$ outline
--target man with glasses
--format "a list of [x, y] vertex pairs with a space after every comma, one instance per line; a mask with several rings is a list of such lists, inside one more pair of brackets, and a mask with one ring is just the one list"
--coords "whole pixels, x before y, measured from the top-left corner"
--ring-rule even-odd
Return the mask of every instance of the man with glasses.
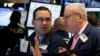
[[[61, 49], [66, 48], [67, 48], [67, 45], [62, 38], [58, 35], [52, 32], [52, 28], [51, 21], [52, 23], [51, 15], [52, 17], [50, 10], [48, 8], [41, 6], [42, 7], [38, 7], [33, 13], [32, 25], [33, 23], [35, 30], [35, 31], [28, 40], [30, 41], [28, 42], [30, 42], [28, 51], [25, 53], [19, 52], [22, 54], [18, 55], [18, 53], [17, 52], [19, 51], [13, 53], [16, 55], [14, 56], [24, 56], [22, 55], [27, 56], [32, 56], [32, 52], [34, 56], [38, 56], [39, 55], [35, 55], [30, 49], [30, 46], [32, 48], [33, 46], [33, 49], [37, 49], [36, 48], [41, 52], [43, 56], [58, 56], [59, 50], [60, 49], [62, 48], [58, 48], [61, 47], [63, 48]], [[34, 38], [38, 38], [37, 39], [38, 44], [36, 46], [35, 44], [36, 40], [35, 42]], [[37, 53], [39, 51], [36, 50], [33, 52]], [[63, 50], [62, 52], [64, 52]]]
[[64, 14], [64, 18], [67, 28], [68, 32], [69, 32], [75, 35], [76, 36], [73, 36], [69, 43], [69, 50], [73, 50], [77, 51], [78, 55], [81, 56], [100, 56], [100, 29], [97, 29], [90, 24], [87, 19], [87, 13], [85, 9], [85, 5], [84, 7], [81, 3], [71, 3], [73, 4], [69, 4], [65, 7]]

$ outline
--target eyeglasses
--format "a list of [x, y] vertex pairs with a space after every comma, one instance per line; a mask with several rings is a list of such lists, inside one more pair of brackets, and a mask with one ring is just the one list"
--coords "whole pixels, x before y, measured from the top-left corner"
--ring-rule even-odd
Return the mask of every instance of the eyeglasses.
[[35, 19], [35, 20], [40, 22], [47, 21], [45, 22], [50, 22], [51, 20], [52, 19], [48, 17], [44, 19], [45, 18], [40, 17], [38, 18]]
[[80, 13], [75, 13], [73, 14], [72, 14], [68, 16], [64, 16], [64, 19], [67, 19], [74, 15], [78, 14]]

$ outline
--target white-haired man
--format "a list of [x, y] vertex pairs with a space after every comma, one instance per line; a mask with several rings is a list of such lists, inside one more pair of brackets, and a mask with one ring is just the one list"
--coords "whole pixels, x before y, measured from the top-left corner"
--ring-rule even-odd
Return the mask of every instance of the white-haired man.
[[65, 7], [64, 14], [64, 18], [67, 28], [68, 32], [72, 32], [70, 33], [77, 35], [77, 37], [72, 37], [72, 38], [69, 43], [69, 50], [74, 50], [78, 52], [79, 56], [100, 56], [100, 29], [97, 29], [90, 24], [88, 22], [87, 17], [87, 13], [85, 9], [85, 6], [80, 3], [71, 3], [73, 4], [69, 4]]

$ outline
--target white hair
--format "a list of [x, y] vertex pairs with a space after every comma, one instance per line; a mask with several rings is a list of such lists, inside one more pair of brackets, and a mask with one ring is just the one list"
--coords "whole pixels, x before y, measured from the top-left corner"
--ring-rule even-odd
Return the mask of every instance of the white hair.
[[81, 3], [72, 3], [67, 5], [66, 5], [65, 9], [71, 7], [73, 7], [73, 10], [75, 8], [74, 12], [82, 14], [86, 17], [87, 20], [87, 12], [85, 7], [86, 6]]

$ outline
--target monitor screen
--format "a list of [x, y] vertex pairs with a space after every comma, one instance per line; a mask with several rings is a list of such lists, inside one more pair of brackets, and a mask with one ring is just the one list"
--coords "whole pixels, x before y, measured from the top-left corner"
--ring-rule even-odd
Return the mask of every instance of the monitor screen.
[[36, 30], [32, 29], [28, 29], [28, 37], [32, 36], [30, 35]]
[[9, 19], [11, 15], [12, 11], [10, 9], [4, 8], [0, 8], [0, 26], [7, 26], [9, 24], [10, 20]]
[[100, 7], [100, 0], [64, 0], [64, 5], [71, 3], [85, 3], [83, 4], [87, 7]]
[[51, 3], [52, 0], [33, 0], [31, 1], [40, 2], [47, 3]]
[[[6, 26], [10, 23], [10, 19], [9, 21], [11, 15], [13, 11], [14, 10], [12, 10], [8, 8], [0, 8], [0, 26]], [[22, 10], [20, 11], [21, 13], [21, 18], [20, 23], [22, 24], [20, 24], [23, 28], [24, 26], [24, 24], [26, 20], [27, 11]]]
[[31, 24], [33, 23], [31, 22], [33, 18], [32, 19], [33, 15], [33, 11], [37, 8], [41, 6], [45, 6], [46, 7], [51, 11], [52, 15], [52, 25], [54, 21], [58, 16], [59, 18], [61, 10], [61, 5], [48, 4], [44, 3], [31, 2], [30, 5], [28, 17], [27, 23], [27, 27], [35, 27]]

